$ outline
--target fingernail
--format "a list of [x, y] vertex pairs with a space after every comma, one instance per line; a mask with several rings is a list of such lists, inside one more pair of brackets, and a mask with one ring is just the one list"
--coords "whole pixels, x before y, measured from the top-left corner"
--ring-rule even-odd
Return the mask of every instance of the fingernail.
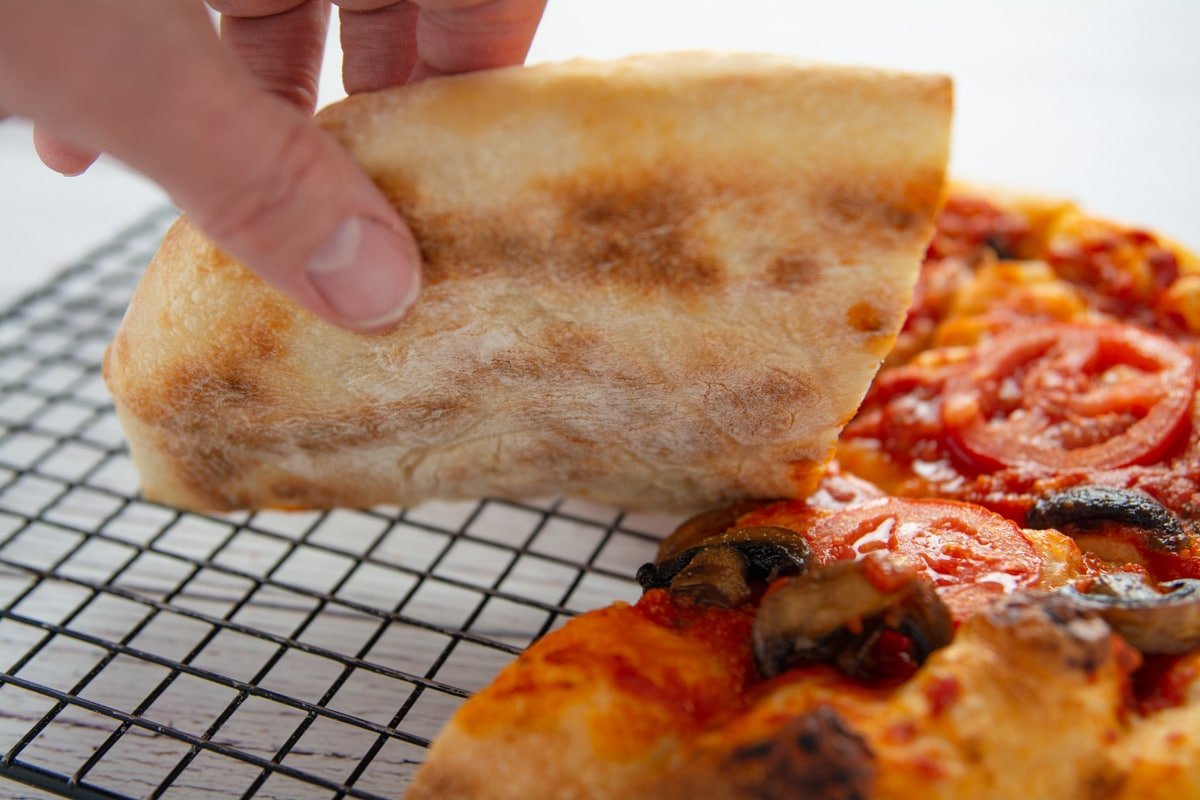
[[420, 289], [419, 270], [420, 258], [415, 244], [380, 224], [360, 217], [352, 217], [340, 225], [312, 256], [307, 266], [307, 275], [318, 292], [349, 325], [361, 329], [381, 328], [401, 320], [415, 301]]

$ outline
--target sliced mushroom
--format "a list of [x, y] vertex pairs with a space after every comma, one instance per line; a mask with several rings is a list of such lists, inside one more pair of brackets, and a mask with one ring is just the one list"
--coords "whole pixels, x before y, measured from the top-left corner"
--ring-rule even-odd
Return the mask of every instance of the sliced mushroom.
[[751, 583], [767, 584], [779, 577], [800, 574], [807, 566], [811, 553], [803, 537], [790, 529], [775, 527], [749, 527], [708, 538], [704, 543], [687, 549], [671, 558], [643, 565], [637, 572], [637, 579], [643, 589], [668, 588], [672, 593], [704, 604], [734, 607], [748, 601], [752, 592]]
[[1042, 497], [1035, 502], [1026, 517], [1026, 526], [1037, 529], [1061, 528], [1074, 524], [1112, 521], [1135, 526], [1147, 530], [1146, 544], [1158, 550], [1176, 552], [1189, 545], [1189, 539], [1176, 515], [1148, 494], [1137, 490], [1113, 487], [1087, 485], [1074, 487]]
[[1200, 580], [1180, 579], [1153, 585], [1140, 573], [1110, 573], [1094, 578], [1084, 591], [1072, 585], [1059, 590], [1080, 607], [1095, 611], [1132, 645], [1146, 654], [1179, 654], [1200, 647]]
[[866, 679], [874, 674], [873, 646], [885, 630], [897, 631], [910, 639], [910, 655], [919, 663], [952, 640], [953, 628], [951, 614], [928, 580], [876, 553], [861, 560], [836, 562], [806, 574], [765, 598], [755, 617], [752, 638], [755, 657], [761, 673], [770, 678], [789, 668], [831, 661], [848, 674]]
[[660, 543], [656, 561], [663, 562], [674, 557], [686, 550], [699, 545], [705, 540], [728, 531], [735, 526], [739, 518], [774, 501], [766, 500], [745, 500], [720, 508], [704, 512], [690, 518], [682, 523]]
[[749, 600], [752, 592], [748, 578], [746, 562], [742, 554], [729, 545], [718, 545], [700, 549], [686, 566], [681, 569], [669, 583], [670, 592], [677, 597], [688, 597], [694, 602], [706, 605], [729, 607], [739, 606]]

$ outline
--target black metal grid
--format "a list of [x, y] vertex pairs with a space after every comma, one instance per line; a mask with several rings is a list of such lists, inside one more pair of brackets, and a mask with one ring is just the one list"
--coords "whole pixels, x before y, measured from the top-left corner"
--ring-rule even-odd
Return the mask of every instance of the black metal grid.
[[410, 509], [339, 510], [327, 513], [190, 514], [143, 501], [100, 372], [100, 359], [136, 281], [175, 212], [163, 208], [0, 315], [0, 796], [26, 785], [78, 798], [390, 798], [402, 795], [438, 728], [460, 703], [533, 640], [580, 611], [639, 593], [630, 577], [674, 519], [629, 515], [580, 501], [433, 503]]

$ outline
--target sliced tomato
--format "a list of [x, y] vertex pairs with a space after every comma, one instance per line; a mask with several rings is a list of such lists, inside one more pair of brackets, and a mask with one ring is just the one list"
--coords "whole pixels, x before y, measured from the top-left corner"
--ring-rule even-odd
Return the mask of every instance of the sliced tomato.
[[948, 500], [893, 498], [837, 512], [823, 519], [804, 534], [820, 563], [857, 559], [877, 550], [891, 552], [930, 579], [958, 622], [966, 618], [996, 596], [1029, 586], [1041, 577], [1041, 563], [1033, 547], [1015, 523], [978, 505]]
[[942, 420], [953, 442], [980, 467], [1033, 466], [1055, 469], [1099, 469], [1154, 462], [1164, 456], [1186, 424], [1195, 389], [1197, 365], [1184, 349], [1165, 337], [1119, 323], [1097, 324], [1048, 323], [1004, 332], [980, 346], [972, 363], [948, 382], [942, 404]]

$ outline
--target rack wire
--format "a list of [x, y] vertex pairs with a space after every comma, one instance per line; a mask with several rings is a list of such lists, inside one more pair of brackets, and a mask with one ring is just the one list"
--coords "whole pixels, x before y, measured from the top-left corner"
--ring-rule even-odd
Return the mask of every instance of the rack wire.
[[0, 796], [20, 797], [22, 789], [79, 798], [394, 798], [402, 796], [435, 733], [459, 705], [532, 641], [584, 610], [639, 594], [632, 575], [676, 520], [561, 499], [517, 503], [497, 500], [313, 513], [268, 512], [209, 515], [185, 513], [143, 500], [100, 371], [102, 355], [139, 276], [175, 212], [165, 207], [127, 230], [0, 315]]

